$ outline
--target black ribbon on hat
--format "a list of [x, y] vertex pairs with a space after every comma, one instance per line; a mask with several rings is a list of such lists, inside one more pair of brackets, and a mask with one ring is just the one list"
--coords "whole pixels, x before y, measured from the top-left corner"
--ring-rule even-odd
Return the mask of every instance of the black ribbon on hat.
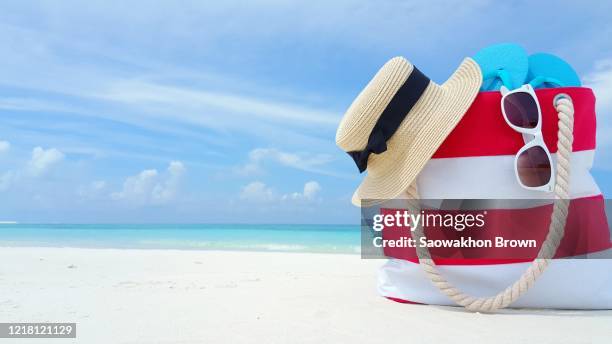
[[367, 169], [367, 163], [370, 154], [381, 154], [387, 150], [387, 146], [386, 142], [391, 138], [412, 108], [420, 98], [429, 84], [430, 79], [421, 72], [415, 66], [407, 79], [393, 97], [377, 121], [369, 136], [365, 150], [348, 152], [355, 162], [361, 174]]

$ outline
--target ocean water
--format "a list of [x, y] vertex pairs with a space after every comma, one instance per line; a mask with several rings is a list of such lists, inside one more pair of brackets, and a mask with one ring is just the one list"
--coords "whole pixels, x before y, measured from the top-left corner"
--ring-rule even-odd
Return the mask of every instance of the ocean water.
[[330, 253], [347, 253], [358, 254], [360, 250], [360, 230], [358, 225], [277, 225], [181, 224], [174, 225], [168, 224], [159, 225], [143, 224], [133, 225], [107, 224], [0, 224], [0, 246], [7, 247], [25, 246], [34, 247], [120, 248], [157, 249], [211, 250], [265, 251]]

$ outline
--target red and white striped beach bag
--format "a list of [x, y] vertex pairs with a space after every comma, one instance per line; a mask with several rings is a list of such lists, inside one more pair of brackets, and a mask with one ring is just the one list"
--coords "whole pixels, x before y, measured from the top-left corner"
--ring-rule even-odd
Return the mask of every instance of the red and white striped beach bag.
[[[612, 259], [569, 259], [579, 257], [609, 256], [612, 247], [603, 196], [590, 173], [596, 145], [595, 97], [591, 89], [579, 87], [542, 89], [536, 91], [542, 113], [542, 130], [545, 142], [554, 159], [558, 161], [559, 108], [555, 106], [555, 97], [560, 94], [568, 94], [574, 107], [573, 126], [573, 142], [565, 153], [570, 159], [571, 172], [568, 185], [569, 211], [565, 217], [565, 232], [555, 251], [554, 259], [548, 260], [537, 276], [533, 276], [534, 259], [435, 259], [435, 274], [431, 272], [432, 267], [423, 267], [415, 248], [384, 248], [384, 255], [391, 258], [380, 268], [378, 290], [384, 296], [397, 302], [443, 305], [461, 304], [475, 310], [491, 310], [507, 306], [516, 307], [572, 309], [612, 309]], [[515, 223], [516, 228], [506, 228], [507, 231], [535, 230], [548, 234], [554, 194], [524, 189], [516, 181], [514, 169], [514, 156], [524, 144], [522, 136], [509, 127], [502, 116], [500, 104], [501, 96], [500, 92], [481, 92], [463, 118], [427, 164], [416, 180], [420, 199], [551, 199], [550, 205], [528, 208], [497, 208], [493, 205], [486, 211], [501, 213], [538, 212], [548, 215], [548, 220], [521, 228], [525, 224]], [[391, 228], [384, 228], [382, 236], [391, 239], [398, 233]], [[498, 295], [505, 290], [507, 294], [494, 300], [474, 301], [474, 299]]]

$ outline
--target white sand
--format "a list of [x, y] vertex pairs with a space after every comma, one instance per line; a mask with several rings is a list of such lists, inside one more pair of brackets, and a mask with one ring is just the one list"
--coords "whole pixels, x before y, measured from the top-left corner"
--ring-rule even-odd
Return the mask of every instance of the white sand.
[[[157, 250], [76, 249], [69, 248], [0, 248], [0, 322], [77, 322], [77, 340], [55, 339], [53, 343], [314, 343], [436, 343], [445, 342], [466, 343], [612, 343], [612, 312], [542, 311], [524, 311], [512, 310], [493, 315], [472, 314], [457, 308], [398, 304], [377, 296], [375, 289], [375, 269], [382, 261], [362, 260], [358, 256], [342, 255]], [[15, 339], [14, 343], [43, 343], [40, 339]], [[10, 341], [0, 338], [0, 344]]]

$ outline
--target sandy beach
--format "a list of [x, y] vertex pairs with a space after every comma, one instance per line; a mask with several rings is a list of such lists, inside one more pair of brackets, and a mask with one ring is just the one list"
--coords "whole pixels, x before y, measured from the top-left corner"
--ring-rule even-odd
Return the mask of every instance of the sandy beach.
[[[399, 304], [378, 296], [375, 289], [376, 268], [382, 261], [361, 259], [356, 255], [160, 250], [49, 248], [1, 248], [0, 253], [0, 322], [77, 322], [77, 339], [55, 339], [59, 343], [354, 343], [430, 343], [449, 342], [462, 343], [485, 342], [508, 343], [609, 343], [612, 336], [612, 311], [578, 311], [506, 310], [498, 314], [472, 314], [458, 308]], [[36, 339], [15, 339], [19, 343], [41, 343]]]

